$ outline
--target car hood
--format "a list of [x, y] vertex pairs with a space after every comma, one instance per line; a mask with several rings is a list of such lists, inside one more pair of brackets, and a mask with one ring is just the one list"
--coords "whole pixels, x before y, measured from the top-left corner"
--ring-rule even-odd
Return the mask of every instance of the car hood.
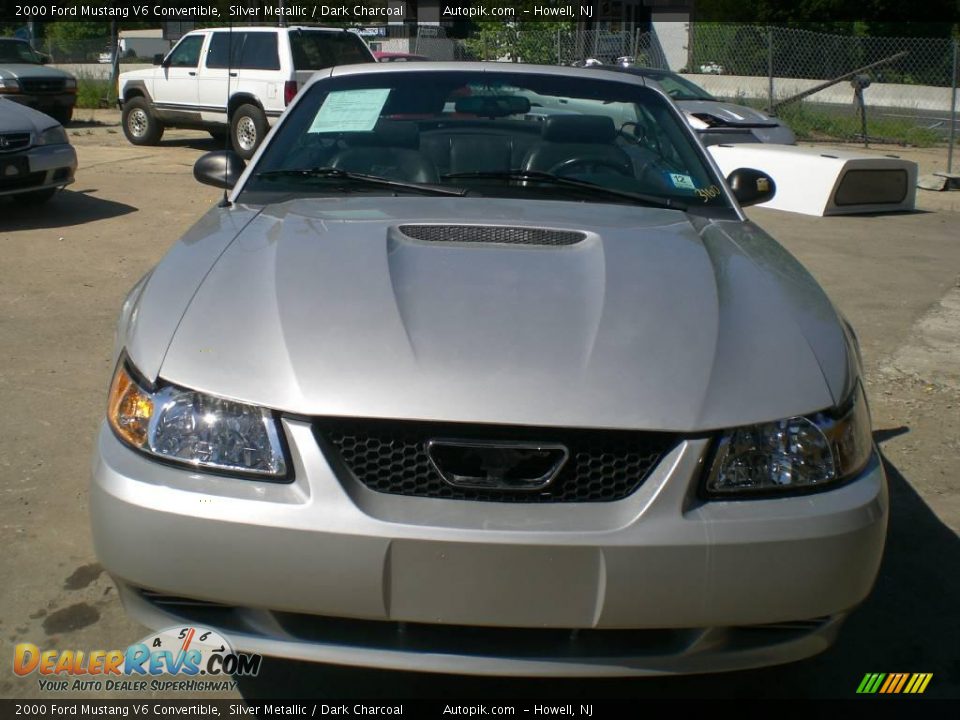
[[18, 133], [29, 132], [38, 133], [60, 123], [48, 115], [23, 105], [0, 97], [0, 133]]
[[60, 79], [74, 77], [70, 73], [54, 68], [43, 65], [28, 63], [4, 63], [0, 65], [0, 77], [7, 78], [19, 78]]
[[123, 72], [118, 75], [118, 82], [121, 86], [126, 82], [132, 80], [144, 80], [153, 79], [156, 75], [157, 69], [156, 65], [151, 67]]
[[739, 125], [754, 126], [759, 125], [775, 126], [779, 125], [779, 121], [758, 110], [737, 104], [717, 101], [684, 100], [676, 103], [682, 111], [692, 114], [709, 114], [722, 120], [729, 125]]
[[[831, 406], [846, 394], [855, 376], [843, 326], [830, 302], [805, 270], [755, 225], [738, 221], [713, 222], [675, 211], [616, 205], [459, 198], [354, 198], [302, 199], [266, 207], [258, 214], [247, 208], [217, 209], [204, 221], [209, 234], [163, 261], [138, 299], [155, 321], [133, 330], [134, 364], [158, 371], [164, 380], [213, 394], [305, 415], [388, 417], [511, 424], [704, 430], [812, 412]], [[583, 231], [586, 239], [566, 247], [413, 240], [397, 227], [427, 221], [432, 224], [506, 225]], [[231, 243], [224, 240], [231, 222], [243, 228]]]

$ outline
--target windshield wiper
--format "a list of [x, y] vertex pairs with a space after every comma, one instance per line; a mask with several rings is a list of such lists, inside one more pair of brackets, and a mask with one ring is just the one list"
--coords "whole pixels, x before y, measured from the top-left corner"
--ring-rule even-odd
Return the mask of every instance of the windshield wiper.
[[581, 189], [601, 194], [635, 200], [660, 208], [685, 211], [689, 208], [687, 204], [671, 199], [648, 194], [610, 188], [590, 182], [556, 175], [548, 172], [538, 171], [510, 170], [512, 171], [470, 172], [450, 173], [442, 175], [441, 179], [493, 179], [526, 180], [537, 182], [542, 182]]
[[268, 170], [260, 172], [255, 175], [258, 179], [265, 179], [289, 177], [318, 178], [328, 178], [415, 191], [427, 194], [442, 195], [463, 196], [470, 192], [466, 189], [446, 187], [395, 180], [383, 177], [347, 171], [340, 168], [328, 167], [319, 167], [315, 168], [287, 169]]

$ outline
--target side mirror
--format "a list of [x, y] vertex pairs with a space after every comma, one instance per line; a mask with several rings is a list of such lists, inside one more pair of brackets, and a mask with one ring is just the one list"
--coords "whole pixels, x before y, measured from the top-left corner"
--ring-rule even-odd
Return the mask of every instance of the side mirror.
[[201, 183], [220, 188], [232, 189], [245, 169], [246, 163], [241, 157], [232, 151], [226, 150], [205, 153], [195, 163], [193, 172], [195, 179]]
[[45, 65], [50, 63], [52, 61], [51, 60], [50, 56], [43, 54], [39, 54], [39, 59], [41, 64]]
[[164, 55], [162, 54], [155, 54], [153, 57], [153, 65], [158, 66], [163, 65]]
[[727, 178], [727, 182], [741, 206], [744, 207], [765, 202], [773, 198], [776, 192], [776, 186], [774, 180], [764, 172], [749, 168], [738, 168], [730, 173]]

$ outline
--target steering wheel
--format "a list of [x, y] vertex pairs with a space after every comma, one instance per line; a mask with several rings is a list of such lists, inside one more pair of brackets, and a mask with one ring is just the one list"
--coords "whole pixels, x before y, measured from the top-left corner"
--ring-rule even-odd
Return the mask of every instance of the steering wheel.
[[627, 162], [621, 162], [613, 159], [584, 156], [567, 159], [554, 165], [547, 172], [558, 175], [577, 174], [571, 169], [582, 167], [586, 169], [591, 167], [594, 171], [598, 168], [603, 168], [607, 170], [611, 170], [616, 174], [628, 177], [633, 177], [634, 175], [632, 166]]

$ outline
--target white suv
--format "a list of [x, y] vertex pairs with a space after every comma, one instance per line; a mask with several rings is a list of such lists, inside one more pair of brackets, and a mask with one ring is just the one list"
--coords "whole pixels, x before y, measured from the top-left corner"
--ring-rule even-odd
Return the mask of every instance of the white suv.
[[153, 145], [159, 141], [166, 127], [206, 129], [216, 138], [229, 134], [234, 148], [245, 159], [252, 157], [267, 131], [314, 72], [336, 65], [376, 62], [374, 57], [362, 39], [355, 33], [339, 29], [308, 27], [244, 27], [240, 29], [206, 29], [190, 32], [164, 57], [156, 56], [156, 68], [122, 73], [119, 78], [118, 101], [123, 113], [123, 129], [128, 140], [135, 145]]

